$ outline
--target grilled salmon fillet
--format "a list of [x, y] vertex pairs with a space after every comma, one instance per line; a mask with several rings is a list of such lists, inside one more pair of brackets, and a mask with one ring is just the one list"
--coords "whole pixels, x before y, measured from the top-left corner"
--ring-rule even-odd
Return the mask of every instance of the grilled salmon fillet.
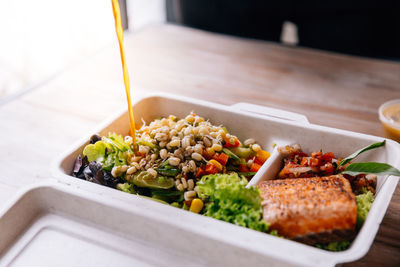
[[355, 197], [352, 191], [349, 181], [341, 175], [335, 175], [324, 177], [302, 178], [271, 180], [262, 182], [258, 185], [261, 192], [263, 211], [263, 216], [266, 222], [270, 223], [270, 230], [277, 230], [280, 235], [308, 244], [325, 243], [347, 240], [353, 236], [355, 232], [356, 218], [357, 211]]

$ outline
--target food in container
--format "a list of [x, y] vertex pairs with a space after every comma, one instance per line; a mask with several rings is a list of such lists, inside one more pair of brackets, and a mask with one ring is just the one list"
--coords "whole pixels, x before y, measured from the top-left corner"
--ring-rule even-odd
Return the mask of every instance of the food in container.
[[387, 164], [370, 162], [351, 164], [351, 161], [361, 154], [385, 145], [385, 140], [359, 150], [348, 157], [343, 159], [336, 159], [334, 153], [330, 152], [315, 151], [309, 155], [303, 152], [299, 145], [281, 147], [278, 149], [283, 156], [283, 166], [275, 179], [261, 182], [257, 185], [261, 191], [264, 219], [271, 224], [271, 228], [284, 237], [330, 250], [339, 251], [347, 248], [365, 220], [374, 199], [377, 181], [377, 174], [385, 174], [400, 175], [399, 171]]
[[[356, 226], [357, 210], [355, 193], [359, 195], [369, 192], [375, 195], [375, 190], [377, 177], [369, 175], [370, 179], [366, 179], [366, 174], [352, 175], [340, 173], [346, 170], [351, 160], [363, 152], [382, 146], [385, 142], [377, 143], [363, 149], [346, 159], [336, 159], [332, 152], [324, 153], [317, 151], [308, 156], [298, 145], [279, 148], [280, 153], [285, 155], [284, 166], [277, 176], [278, 179], [263, 182], [258, 185], [261, 191], [254, 187], [246, 188], [247, 183], [269, 157], [270, 153], [261, 149], [254, 139], [247, 139], [242, 143], [223, 126], [214, 125], [197, 114], [192, 112], [181, 120], [173, 115], [153, 120], [147, 126], [145, 120], [136, 135], [136, 143], [129, 134], [125, 138], [112, 132], [108, 137], [92, 136], [90, 142], [76, 160], [73, 175], [78, 178], [112, 187], [128, 193], [143, 195], [164, 203], [263, 232], [281, 236], [320, 247], [336, 242], [345, 241], [335, 248], [341, 250], [347, 248], [356, 233]], [[358, 221], [357, 225], [362, 225], [363, 221]]]
[[215, 125], [192, 112], [182, 119], [172, 115], [164, 118], [156, 119], [147, 124], [143, 120], [143, 125], [136, 132], [136, 143], [130, 135], [123, 137], [111, 132], [108, 137], [96, 135], [91, 136], [90, 143], [83, 150], [82, 154], [77, 157], [72, 174], [75, 177], [121, 190], [128, 193], [146, 196], [161, 202], [219, 219], [264, 232], [268, 229], [267, 224], [261, 219], [261, 209], [259, 193], [256, 188], [246, 188], [247, 183], [270, 157], [270, 153], [264, 150], [251, 137], [242, 142], [222, 125]]
[[[255, 114], [239, 110], [235, 106], [230, 107], [213, 103], [181, 97], [177, 98], [169, 95], [158, 95], [143, 99], [135, 104], [135, 117], [139, 118], [143, 117], [146, 121], [150, 121], [158, 117], [173, 114], [183, 117], [192, 110], [209, 118], [217, 124], [223, 123], [242, 140], [252, 136], [264, 148], [272, 148], [274, 144], [282, 145], [292, 143], [300, 143], [306, 152], [320, 148], [326, 151], [334, 151], [340, 155], [347, 155], [359, 148], [381, 140], [381, 138], [309, 124], [299, 123], [264, 116], [261, 106]], [[263, 262], [275, 262], [271, 259], [279, 259], [289, 263], [309, 266], [314, 265], [330, 265], [343, 262], [356, 260], [366, 253], [377, 231], [379, 223], [385, 212], [398, 179], [397, 177], [388, 178], [383, 175], [378, 176], [375, 199], [366, 221], [349, 249], [343, 252], [328, 252], [287, 240], [244, 229], [237, 229], [219, 222], [210, 221], [210, 226], [201, 230], [203, 234], [233, 244], [241, 249], [249, 249], [257, 251], [257, 255], [265, 255]], [[58, 165], [62, 172], [57, 174], [60, 180], [92, 192], [98, 192], [111, 196], [115, 199], [122, 198], [121, 193], [114, 190], [104, 189], [91, 183], [87, 183], [75, 178], [71, 179], [70, 175], [75, 160], [86, 144], [82, 142], [62, 156]], [[250, 181], [247, 187], [258, 184], [262, 181], [277, 177], [281, 166], [282, 156], [275, 148], [268, 160]], [[400, 165], [396, 155], [399, 151], [396, 143], [388, 140], [385, 148], [379, 148], [375, 152], [361, 155], [358, 161], [375, 161], [386, 162], [396, 166]], [[100, 127], [95, 131], [107, 136], [111, 130], [125, 135], [128, 133], [126, 122], [127, 115], [125, 113]], [[192, 213], [186, 212], [181, 217], [182, 223], [190, 219], [193, 229], [200, 226], [198, 216]], [[181, 211], [168, 209], [168, 216], [175, 217]], [[218, 232], [225, 232], [223, 229], [227, 229], [225, 235], [219, 235]], [[209, 220], [205, 218], [200, 221], [205, 222]], [[261, 249], [268, 246], [269, 250]], [[160, 204], [159, 212], [163, 209]], [[268, 257], [271, 261], [265, 261]], [[211, 228], [211, 224], [216, 226]]]

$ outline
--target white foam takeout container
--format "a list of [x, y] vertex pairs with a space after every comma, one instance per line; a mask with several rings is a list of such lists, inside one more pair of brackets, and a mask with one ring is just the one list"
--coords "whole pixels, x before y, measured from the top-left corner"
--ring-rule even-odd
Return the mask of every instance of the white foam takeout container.
[[[125, 135], [129, 130], [127, 112], [123, 111], [91, 132], [54, 162], [54, 179], [25, 188], [0, 213], [0, 265], [23, 266], [74, 266], [133, 266], [188, 266], [282, 266], [333, 266], [340, 263], [357, 260], [367, 253], [373, 241], [398, 182], [398, 177], [378, 177], [377, 195], [367, 219], [350, 248], [342, 252], [329, 252], [310, 246], [255, 231], [165, 205], [154, 201], [75, 178], [70, 175], [75, 159], [81, 152], [92, 134], [98, 132], [105, 136], [110, 130]], [[310, 124], [303, 115], [244, 103], [228, 106], [174, 95], [158, 94], [138, 100], [134, 105], [135, 118], [149, 122], [155, 118], [172, 114], [181, 118], [193, 111], [216, 124], [222, 124], [241, 139], [254, 138], [265, 149], [271, 151], [274, 145], [300, 144], [305, 152], [320, 150], [334, 152], [336, 156], [345, 157], [360, 148], [379, 141], [383, 138]], [[356, 161], [374, 161], [385, 162], [400, 168], [400, 144], [387, 139], [386, 146], [364, 154]], [[270, 158], [251, 181], [249, 185], [274, 177], [281, 166], [281, 155], [274, 149]]]

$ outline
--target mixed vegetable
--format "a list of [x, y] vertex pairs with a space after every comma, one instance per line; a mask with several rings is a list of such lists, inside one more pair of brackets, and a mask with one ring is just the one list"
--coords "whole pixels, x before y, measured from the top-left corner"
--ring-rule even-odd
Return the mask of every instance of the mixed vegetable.
[[[77, 158], [73, 173], [75, 177], [112, 187], [128, 193], [144, 195], [197, 213], [204, 212], [212, 217], [216, 217], [208, 206], [203, 210], [204, 202], [220, 205], [224, 203], [212, 196], [205, 197], [204, 193], [200, 198], [199, 181], [204, 190], [206, 184], [202, 177], [213, 177], [206, 175], [227, 174], [235, 175], [241, 181], [238, 186], [251, 179], [261, 167], [264, 162], [270, 157], [270, 153], [264, 150], [252, 139], [248, 139], [242, 142], [234, 135], [230, 134], [226, 127], [214, 125], [192, 112], [182, 120], [174, 116], [154, 120], [148, 125], [144, 124], [136, 133], [136, 146], [134, 147], [131, 136], [123, 137], [111, 132], [108, 137], [95, 135], [91, 137], [90, 143], [84, 149], [82, 155]], [[234, 194], [230, 187], [221, 195]], [[247, 192], [243, 185], [237, 192]]]
[[204, 215], [259, 231], [264, 232], [268, 231], [268, 225], [262, 218], [262, 212], [261, 199], [258, 188], [254, 187], [246, 188], [247, 180], [236, 173], [230, 173], [232, 174], [204, 175], [198, 184], [199, 197], [207, 203], [204, 211]]
[[[269, 224], [263, 220], [262, 201], [258, 187], [245, 188], [248, 182], [268, 159], [271, 155], [252, 139], [248, 139], [242, 142], [222, 125], [214, 125], [192, 112], [183, 119], [171, 116], [154, 120], [148, 125], [144, 124], [136, 132], [136, 142], [133, 142], [132, 137], [110, 133], [108, 137], [96, 135], [91, 137], [90, 142], [76, 160], [72, 175], [78, 178], [114, 188], [132, 194], [139, 194], [167, 204], [255, 230], [279, 236], [278, 232], [269, 230]], [[281, 148], [280, 152], [286, 154], [283, 167], [276, 179], [325, 176], [341, 173], [350, 181], [353, 191], [356, 195], [357, 209], [357, 228], [361, 227], [368, 213], [374, 199], [377, 175], [382, 174], [400, 175], [399, 171], [389, 165], [380, 163], [349, 163], [360, 154], [371, 149], [383, 146], [386, 142], [381, 142], [362, 149], [344, 159], [336, 158], [332, 152], [325, 153], [318, 151], [309, 155], [301, 151], [298, 145]], [[315, 245], [321, 248], [334, 251], [347, 249], [351, 241]]]

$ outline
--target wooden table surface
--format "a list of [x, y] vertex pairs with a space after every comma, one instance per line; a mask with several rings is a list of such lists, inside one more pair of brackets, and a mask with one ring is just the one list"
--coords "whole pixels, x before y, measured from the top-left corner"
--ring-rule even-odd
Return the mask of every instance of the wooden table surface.
[[[133, 95], [138, 97], [144, 91], [164, 91], [226, 104], [246, 102], [278, 108], [306, 115], [311, 123], [375, 135], [383, 136], [377, 113], [377, 109], [383, 102], [400, 97], [400, 64], [341, 55], [294, 47], [287, 47], [267, 42], [242, 39], [170, 25], [160, 25], [147, 28], [139, 32], [125, 36], [127, 59], [131, 82], [135, 88]], [[125, 100], [119, 52], [116, 43], [73, 67], [41, 86], [0, 106], [0, 156], [0, 204], [11, 198], [19, 187], [51, 177], [50, 165], [53, 158], [92, 130], [97, 124], [125, 106]], [[400, 266], [400, 187], [398, 186], [371, 249], [365, 257], [351, 266]]]

